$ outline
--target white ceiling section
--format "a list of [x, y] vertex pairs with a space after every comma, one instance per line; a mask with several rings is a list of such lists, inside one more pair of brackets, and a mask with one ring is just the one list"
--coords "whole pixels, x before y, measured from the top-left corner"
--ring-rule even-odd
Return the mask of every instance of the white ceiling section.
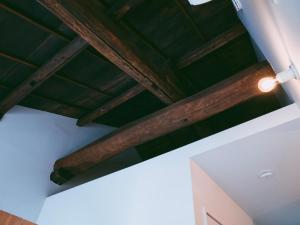
[[[258, 225], [300, 225], [300, 162], [300, 119], [243, 139], [194, 157], [195, 162], [209, 174], [241, 207], [245, 209]], [[261, 170], [273, 170], [273, 176], [265, 179], [258, 178]]]
[[[298, 0], [240, 0], [243, 9], [238, 12], [240, 18], [248, 30], [251, 36], [272, 66], [275, 71], [279, 72], [287, 69], [291, 63], [295, 64], [299, 72], [300, 70], [300, 16], [299, 12], [300, 6], [300, 1]], [[284, 85], [285, 90], [293, 100], [299, 104], [300, 102], [300, 81], [293, 80]]]

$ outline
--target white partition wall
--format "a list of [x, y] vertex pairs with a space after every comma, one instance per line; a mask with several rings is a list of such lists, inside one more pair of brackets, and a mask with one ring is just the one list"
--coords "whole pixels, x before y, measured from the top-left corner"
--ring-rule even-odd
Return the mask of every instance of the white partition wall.
[[159, 225], [166, 224], [179, 225], [186, 224], [191, 225], [195, 223], [190, 165], [190, 159], [194, 156], [221, 146], [264, 132], [271, 129], [275, 129], [280, 125], [295, 121], [300, 118], [300, 112], [297, 106], [294, 104], [235, 127], [191, 144], [171, 152], [101, 178], [61, 193], [49, 197], [46, 201], [39, 219], [39, 225], [80, 225], [84, 224], [93, 225]]
[[94, 125], [84, 128], [78, 128], [76, 125], [76, 120], [70, 118], [17, 106], [4, 116], [0, 122], [0, 209], [28, 220], [36, 222], [45, 199], [49, 194], [59, 187], [50, 182], [49, 176], [55, 160], [73, 151], [77, 148], [87, 143], [112, 131], [114, 129], [106, 126]]

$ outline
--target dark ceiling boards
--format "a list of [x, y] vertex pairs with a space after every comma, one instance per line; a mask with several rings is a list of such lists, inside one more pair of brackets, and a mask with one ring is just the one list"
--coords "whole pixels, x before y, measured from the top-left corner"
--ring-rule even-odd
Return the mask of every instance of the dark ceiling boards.
[[[249, 37], [237, 18], [235, 10], [230, 1], [226, 0], [216, 0], [200, 6], [190, 6], [186, 0], [99, 0], [104, 7], [107, 17], [120, 27], [130, 31], [133, 38], [132, 43], [143, 60], [151, 62], [157, 74], [165, 74], [171, 71], [176, 80], [176, 84], [186, 96], [190, 96], [258, 62]], [[163, 108], [167, 105], [156, 96], [141, 86], [137, 82], [95, 50], [89, 46], [61, 68], [56, 73], [37, 88], [20, 103], [24, 106], [55, 113], [78, 119], [100, 110], [105, 106], [109, 108], [99, 117], [95, 117], [94, 121], [100, 123], [119, 127]], [[55, 16], [34, 0], [3, 0], [0, 4], [0, 25], [1, 29], [0, 52], [0, 99], [4, 100], [12, 91], [62, 49], [70, 43], [77, 35], [66, 26]], [[254, 98], [210, 118], [206, 120], [163, 136], [137, 147], [142, 158], [147, 159], [160, 154], [279, 108], [280, 104], [272, 93], [258, 98]], [[211, 43], [219, 43], [223, 43], [213, 49], [207, 47]]]

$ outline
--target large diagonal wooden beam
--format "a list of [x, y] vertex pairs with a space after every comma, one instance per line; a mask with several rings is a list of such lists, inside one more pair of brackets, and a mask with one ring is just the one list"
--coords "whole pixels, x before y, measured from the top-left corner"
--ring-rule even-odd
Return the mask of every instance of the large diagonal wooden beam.
[[56, 161], [51, 178], [55, 183], [61, 184], [75, 176], [85, 171], [95, 165], [130, 148], [141, 144], [176, 130], [190, 125], [198, 121], [203, 120], [258, 95], [263, 94], [257, 89], [258, 80], [265, 76], [274, 76], [274, 72], [268, 64], [257, 64], [239, 73], [234, 76], [207, 89], [195, 95], [183, 100], [123, 127], [93, 143], [66, 157]]
[[25, 98], [34, 90], [44, 82], [52, 76], [63, 66], [67, 63], [89, 45], [81, 38], [77, 37], [70, 43], [51, 58], [48, 62], [43, 65], [35, 72], [26, 79], [18, 86], [7, 96], [0, 102], [0, 115], [2, 116], [9, 110]]
[[190, 52], [183, 56], [178, 60], [177, 66], [178, 70], [188, 66], [198, 60], [213, 52], [227, 44], [231, 41], [246, 33], [246, 32], [245, 28], [241, 25], [239, 24], [234, 26], [228, 30], [206, 43], [202, 46]]
[[185, 97], [176, 84], [175, 77], [171, 74], [167, 74], [157, 71], [157, 67], [153, 64], [155, 60], [147, 58], [143, 53], [141, 48], [137, 48], [135, 41], [140, 39], [132, 33], [119, 26], [107, 16], [107, 12], [98, 0], [75, 0], [39, 0], [39, 2], [45, 6], [64, 22], [68, 26], [76, 32], [97, 50], [109, 60], [147, 89], [155, 95], [162, 101], [169, 104]]

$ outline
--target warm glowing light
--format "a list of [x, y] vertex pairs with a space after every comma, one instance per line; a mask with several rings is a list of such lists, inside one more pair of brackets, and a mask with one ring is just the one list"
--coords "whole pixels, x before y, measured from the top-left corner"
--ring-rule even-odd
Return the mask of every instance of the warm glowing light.
[[261, 79], [260, 79], [258, 83], [258, 87], [260, 91], [265, 92], [269, 92], [273, 90], [276, 86], [277, 84], [277, 80], [275, 78], [271, 77], [265, 77]]

